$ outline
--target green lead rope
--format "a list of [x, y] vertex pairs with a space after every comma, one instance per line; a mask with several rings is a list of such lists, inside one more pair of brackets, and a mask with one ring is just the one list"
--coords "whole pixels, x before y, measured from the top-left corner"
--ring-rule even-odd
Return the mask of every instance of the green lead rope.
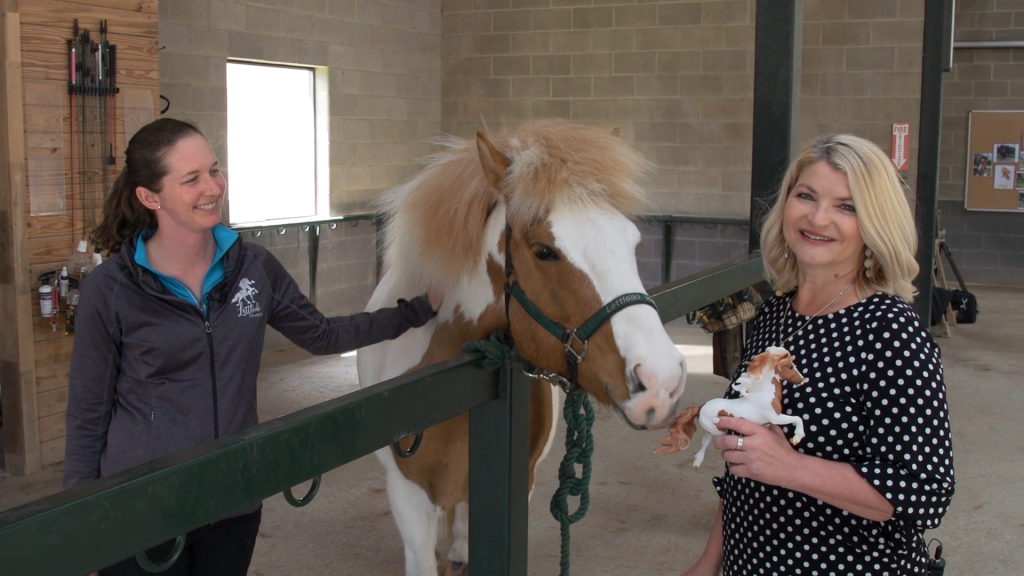
[[[595, 414], [588, 395], [581, 388], [568, 394], [562, 411], [566, 424], [566, 453], [559, 468], [559, 485], [552, 498], [550, 508], [552, 516], [561, 524], [561, 549], [560, 576], [570, 576], [570, 526], [584, 518], [589, 506], [589, 485], [592, 469], [591, 461], [594, 448], [592, 429], [595, 419]], [[506, 364], [523, 364], [523, 359], [508, 343], [502, 333], [494, 333], [488, 339], [465, 343], [461, 348], [464, 353], [482, 353], [484, 357], [484, 367], [489, 370], [495, 370]], [[576, 511], [570, 515], [568, 500], [571, 496], [580, 496], [580, 502]], [[580, 477], [576, 477], [576, 464], [583, 466]]]
[[[567, 395], [563, 411], [563, 416], [567, 425], [565, 445], [566, 453], [562, 460], [558, 473], [559, 485], [551, 500], [550, 509], [552, 515], [561, 525], [561, 549], [560, 576], [570, 576], [570, 526], [584, 518], [589, 506], [589, 485], [592, 469], [592, 456], [594, 449], [592, 429], [595, 418], [595, 414], [587, 393], [582, 390], [577, 390]], [[576, 511], [570, 515], [568, 500], [569, 496], [580, 496], [579, 506]], [[580, 464], [582, 469], [580, 477], [576, 478], [576, 464]]]

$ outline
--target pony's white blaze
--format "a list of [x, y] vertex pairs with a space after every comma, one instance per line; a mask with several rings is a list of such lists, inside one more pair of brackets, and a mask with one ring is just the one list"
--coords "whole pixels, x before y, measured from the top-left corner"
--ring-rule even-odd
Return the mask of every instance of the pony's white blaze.
[[[665, 427], [675, 418], [678, 401], [685, 387], [686, 369], [685, 360], [669, 337], [655, 309], [645, 305], [635, 305], [621, 310], [610, 318], [614, 340], [626, 364], [626, 379], [636, 391], [620, 406], [624, 415], [634, 424], [652, 427]], [[570, 262], [589, 277], [601, 301], [606, 303], [623, 294], [637, 292], [646, 293], [639, 276], [634, 252], [640, 240], [640, 234], [635, 225], [620, 213], [602, 208], [583, 210], [560, 207], [552, 211], [549, 219], [556, 246]]]

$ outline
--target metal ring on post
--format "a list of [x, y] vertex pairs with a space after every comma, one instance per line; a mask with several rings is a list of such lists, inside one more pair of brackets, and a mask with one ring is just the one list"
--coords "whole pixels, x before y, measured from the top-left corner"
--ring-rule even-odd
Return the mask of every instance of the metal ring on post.
[[306, 495], [301, 498], [295, 498], [291, 491], [291, 488], [286, 488], [283, 492], [285, 500], [291, 505], [295, 507], [302, 507], [309, 503], [317, 493], [320, 485], [321, 477], [319, 474], [314, 479]]
[[287, 232], [287, 228], [285, 227], [283, 227], [278, 230], [279, 235], [283, 235]]
[[330, 223], [329, 224], [329, 228], [332, 230], [336, 229], [337, 224], [336, 222], [332, 222]]
[[179, 558], [184, 548], [185, 542], [185, 535], [179, 535], [176, 539], [171, 552], [168, 558], [158, 564], [154, 564], [148, 557], [145, 551], [140, 552], [136, 555], [136, 559], [140, 566], [146, 571], [152, 573], [157, 573], [165, 571], [173, 565]]
[[262, 231], [260, 230], [256, 230], [251, 232], [254, 237], [260, 237], [262, 233]]
[[415, 433], [413, 444], [408, 450], [403, 450], [400, 445], [400, 442], [394, 442], [391, 446], [394, 453], [397, 457], [405, 459], [413, 456], [417, 451], [422, 441], [423, 433], [422, 431]]

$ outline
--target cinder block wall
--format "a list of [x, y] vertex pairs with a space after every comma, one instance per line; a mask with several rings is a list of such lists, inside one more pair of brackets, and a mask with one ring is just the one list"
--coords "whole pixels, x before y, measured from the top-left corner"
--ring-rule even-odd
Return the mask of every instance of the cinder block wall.
[[[966, 211], [964, 205], [968, 164], [967, 137], [969, 112], [973, 110], [1024, 110], [1024, 49], [956, 49], [953, 70], [945, 75], [943, 99], [942, 142], [939, 179], [942, 226], [947, 232], [947, 240], [957, 265], [968, 284], [1024, 286], [1024, 213], [998, 213]], [[1024, 3], [1006, 0], [960, 1], [958, 5], [955, 36], [958, 41], [987, 41], [1024, 40]], [[949, 281], [955, 283], [948, 261], [943, 258]]]
[[650, 3], [598, 0], [445, 0], [444, 21], [444, 77], [442, 85], [443, 129], [464, 136], [486, 124], [491, 130], [532, 118], [561, 117], [617, 128], [659, 167], [649, 187], [660, 212], [712, 216], [741, 216], [747, 213], [750, 159], [753, 53], [753, 3], [746, 0]]
[[[332, 215], [367, 212], [369, 201], [380, 191], [399, 183], [417, 170], [419, 159], [431, 151], [425, 140], [440, 131], [441, 25], [440, 0], [377, 1], [373, 0], [162, 0], [159, 23], [161, 92], [171, 103], [167, 115], [197, 122], [210, 140], [222, 162], [226, 164], [226, 58], [238, 58], [327, 67], [330, 84], [330, 182]], [[318, 274], [318, 306], [327, 314], [353, 313], [363, 308], [375, 284], [375, 249], [373, 225], [364, 221], [354, 228], [348, 223], [322, 233]], [[245, 238], [270, 247], [304, 289], [308, 289], [308, 262], [304, 234], [292, 227], [283, 235], [265, 232], [258, 238], [246, 233]], [[266, 348], [281, 346], [285, 341], [271, 329]]]

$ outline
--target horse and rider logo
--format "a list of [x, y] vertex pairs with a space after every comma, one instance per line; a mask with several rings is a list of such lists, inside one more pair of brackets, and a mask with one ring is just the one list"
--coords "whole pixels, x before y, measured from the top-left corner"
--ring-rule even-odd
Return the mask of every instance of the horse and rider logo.
[[231, 303], [237, 305], [239, 310], [239, 317], [256, 317], [262, 315], [260, 306], [253, 296], [259, 293], [255, 287], [253, 282], [247, 278], [242, 278], [239, 283], [239, 290], [232, 299]]

